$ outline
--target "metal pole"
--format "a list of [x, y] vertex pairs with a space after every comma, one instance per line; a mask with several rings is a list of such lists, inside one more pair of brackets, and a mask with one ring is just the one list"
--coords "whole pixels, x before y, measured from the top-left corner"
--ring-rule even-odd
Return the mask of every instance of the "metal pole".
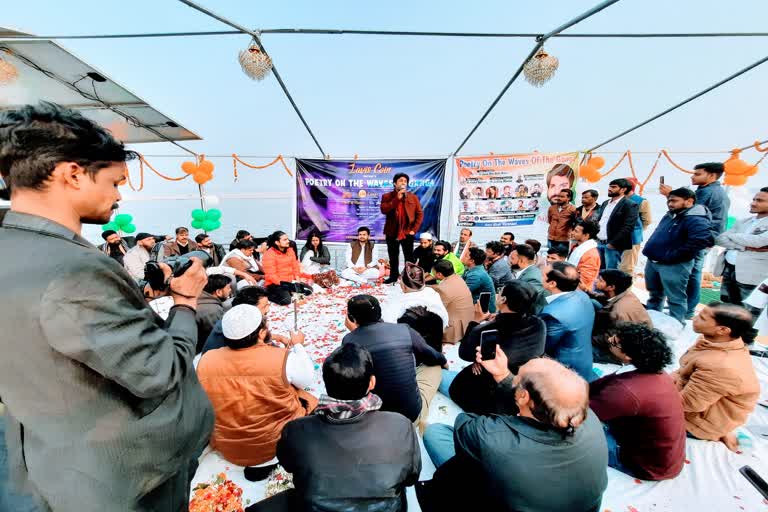
[[767, 56], [746, 67], [724, 79], [675, 105], [652, 117], [589, 149], [585, 152], [589, 153], [634, 131], [677, 109], [719, 87], [749, 71], [768, 61], [768, 56]]
[[618, 2], [620, 0], [606, 0], [548, 33], [537, 37], [535, 46], [524, 60], [496, 98], [457, 148], [453, 151], [452, 156], [457, 155], [467, 142], [480, 126], [499, 102], [506, 92], [516, 80], [522, 72], [525, 65], [543, 46], [548, 39], [573, 26], [587, 18]]
[[[190, 0], [178, 0], [181, 2], [203, 13], [252, 37], [261, 51], [267, 53], [262, 44], [260, 39], [260, 35], [253, 31], [228, 19], [209, 10]], [[279, 73], [273, 61], [272, 71], [280, 86], [312, 139], [322, 155], [326, 154], [299, 109], [288, 90]]]

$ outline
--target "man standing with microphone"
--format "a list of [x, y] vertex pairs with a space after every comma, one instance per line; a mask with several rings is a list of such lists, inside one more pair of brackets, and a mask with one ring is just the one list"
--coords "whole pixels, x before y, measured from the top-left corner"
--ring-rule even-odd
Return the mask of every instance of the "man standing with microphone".
[[393, 178], [394, 190], [383, 195], [381, 201], [380, 210], [386, 217], [384, 229], [391, 271], [390, 276], [384, 284], [392, 284], [397, 282], [399, 273], [399, 252], [402, 245], [405, 262], [413, 262], [414, 238], [415, 234], [419, 229], [423, 220], [423, 211], [417, 196], [407, 190], [409, 182], [409, 175], [402, 173], [397, 173]]

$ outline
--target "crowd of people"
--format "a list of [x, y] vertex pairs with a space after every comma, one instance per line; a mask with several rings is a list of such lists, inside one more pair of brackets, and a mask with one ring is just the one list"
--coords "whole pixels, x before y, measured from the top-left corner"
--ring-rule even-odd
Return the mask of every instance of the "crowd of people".
[[[423, 213], [406, 174], [394, 176], [393, 190], [382, 197], [387, 257], [380, 253], [368, 227], [361, 226], [345, 250], [339, 274], [319, 231], [311, 234], [302, 249], [281, 230], [259, 240], [241, 229], [227, 250], [205, 234], [178, 227], [174, 237], [141, 233], [129, 238], [108, 230], [98, 251], [80, 235], [83, 223], [107, 223], [118, 202], [126, 162], [135, 156], [105, 130], [79, 114], [46, 103], [0, 114], [0, 169], [11, 190], [12, 208], [0, 225], [0, 250], [9, 258], [0, 271], [3, 295], [0, 373], [0, 397], [5, 406], [10, 473], [16, 478], [15, 510], [184, 510], [198, 458], [208, 444], [252, 481], [264, 480], [278, 464], [293, 475], [294, 489], [249, 506], [249, 510], [406, 510], [405, 488], [414, 485], [422, 510], [599, 510], [609, 467], [642, 480], [670, 480], [682, 472], [687, 438], [718, 442], [738, 450], [736, 431], [755, 407], [761, 389], [746, 345], [753, 342], [756, 307], [744, 302], [768, 273], [768, 187], [754, 195], [749, 217], [726, 229], [727, 197], [719, 183], [722, 164], [700, 164], [692, 178], [696, 189], [662, 187], [669, 210], [645, 243], [645, 282], [650, 296], [645, 307], [633, 290], [635, 265], [651, 219], [647, 201], [635, 193], [636, 181], [620, 178], [609, 182], [608, 199], [599, 205], [597, 190], [584, 191], [579, 209], [573, 204], [572, 169], [557, 165], [547, 176], [549, 233], [547, 250], [535, 239], [517, 243], [511, 231], [479, 246], [468, 227], [452, 243], [422, 232], [415, 247]], [[392, 287], [386, 301], [353, 291], [340, 315], [348, 332], [321, 365], [325, 393], [317, 397], [305, 390], [314, 380], [315, 364], [304, 345], [312, 342], [302, 332], [273, 333], [268, 320], [271, 306], [282, 307], [341, 282]], [[662, 311], [666, 299], [670, 316], [684, 325], [689, 318], [698, 337], [672, 373], [673, 353], [667, 337], [654, 327], [648, 310]], [[702, 266], [708, 249], [722, 246], [722, 301], [698, 307]], [[430, 403], [439, 391], [463, 409], [453, 425], [429, 424]], [[419, 481], [422, 464], [418, 436], [437, 470], [430, 481]], [[468, 364], [460, 371], [449, 371], [444, 344], [458, 344], [458, 356]], [[613, 363], [620, 369], [604, 376], [594, 370], [594, 362]], [[171, 301], [162, 319], [152, 305], [163, 298]], [[56, 254], [49, 266], [27, 254]], [[147, 275], [151, 266], [162, 272], [159, 285]]]

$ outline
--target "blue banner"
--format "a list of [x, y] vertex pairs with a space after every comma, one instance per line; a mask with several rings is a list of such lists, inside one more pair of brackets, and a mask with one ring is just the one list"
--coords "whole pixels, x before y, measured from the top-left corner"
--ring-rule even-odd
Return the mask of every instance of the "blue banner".
[[296, 159], [297, 215], [296, 239], [305, 239], [311, 231], [318, 230], [328, 242], [345, 242], [356, 238], [358, 226], [369, 226], [373, 240], [382, 240], [385, 217], [380, 211], [381, 196], [395, 189], [392, 180], [397, 173], [406, 173], [410, 178], [408, 189], [419, 197], [424, 213], [424, 219], [419, 232], [429, 232], [439, 238], [440, 215], [446, 164], [446, 160], [312, 160]]

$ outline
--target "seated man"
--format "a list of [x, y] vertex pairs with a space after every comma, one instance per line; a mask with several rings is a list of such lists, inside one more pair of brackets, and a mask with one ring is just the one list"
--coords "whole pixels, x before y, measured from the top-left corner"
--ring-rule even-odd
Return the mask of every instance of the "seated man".
[[142, 281], [145, 276], [145, 270], [146, 264], [151, 258], [151, 253], [156, 243], [155, 237], [147, 233], [138, 233], [135, 238], [136, 244], [134, 247], [128, 250], [123, 259], [123, 263], [126, 270], [137, 282]]
[[198, 340], [196, 348], [196, 353], [200, 353], [214, 326], [223, 316], [225, 311], [224, 302], [229, 299], [232, 292], [232, 284], [231, 280], [228, 276], [220, 274], [208, 275], [208, 280], [206, 285], [198, 300], [198, 306], [196, 312], [196, 318], [198, 334]]
[[178, 256], [183, 255], [198, 249], [196, 242], [189, 240], [189, 230], [185, 227], [179, 227], [175, 229], [176, 239], [164, 243], [163, 248], [164, 252], [163, 259], [173, 256]]
[[105, 230], [101, 235], [105, 242], [105, 243], [99, 246], [99, 250], [122, 265], [124, 265], [124, 257], [129, 250], [127, 242], [121, 238], [121, 237], [115, 230]]
[[674, 478], [680, 473], [684, 465], [686, 432], [682, 405], [674, 383], [664, 368], [672, 362], [673, 354], [662, 333], [645, 325], [636, 323], [621, 323], [613, 327], [609, 340], [611, 353], [625, 365], [633, 365], [634, 369], [627, 371], [621, 370], [590, 383], [590, 408], [604, 424], [609, 454], [609, 466], [631, 476], [645, 480], [662, 480]]
[[[407, 509], [405, 487], [416, 484], [421, 468], [421, 459], [418, 439], [411, 423], [400, 414], [380, 411], [382, 400], [371, 392], [376, 385], [373, 361], [370, 352], [354, 343], [348, 343], [336, 349], [323, 363], [323, 376], [327, 394], [322, 395], [313, 415], [294, 420], [285, 425], [277, 448], [278, 460], [285, 470], [293, 474], [294, 488], [260, 503], [252, 509], [261, 511], [330, 510], [372, 510], [403, 511]], [[360, 469], [364, 460], [364, 470]]]
[[547, 252], [546, 262], [549, 264], [559, 261], [567, 261], [568, 254], [568, 250], [563, 247], [559, 247], [549, 248]]
[[741, 306], [714, 302], [703, 308], [693, 320], [693, 330], [701, 335], [694, 345], [680, 358], [680, 368], [672, 374], [682, 398], [687, 431], [695, 438], [705, 440], [721, 440], [731, 451], [738, 451], [738, 442], [733, 430], [744, 424], [748, 416], [754, 409], [760, 394], [760, 385], [752, 363], [751, 357], [741, 337], [752, 330], [752, 315]]
[[430, 273], [434, 264], [435, 260], [433, 240], [432, 234], [425, 232], [420, 235], [420, 243], [414, 250], [413, 254], [414, 262], [423, 269], [426, 274]]
[[423, 338], [406, 324], [394, 324], [381, 322], [381, 307], [377, 299], [369, 295], [356, 295], [348, 300], [345, 324], [350, 331], [342, 340], [342, 344], [355, 343], [369, 350], [372, 356], [377, 377], [374, 391], [383, 401], [382, 409], [402, 414], [412, 421], [422, 423], [428, 418], [430, 402], [437, 390], [440, 380], [441, 366], [446, 364], [445, 356], [428, 345]]
[[[267, 321], [271, 303], [268, 298], [266, 290], [257, 286], [247, 286], [240, 290], [232, 302], [232, 307], [244, 304], [253, 305], [259, 309], [263, 318]], [[228, 346], [222, 328], [222, 321], [218, 320], [214, 325], [211, 332], [206, 341], [202, 350], [203, 354], [208, 351]], [[290, 338], [270, 331], [271, 341], [281, 343], [287, 346], [290, 342]]]
[[491, 241], [486, 244], [486, 267], [496, 289], [503, 287], [510, 282], [513, 278], [509, 263], [505, 255], [505, 250], [504, 245], [497, 241]]
[[482, 361], [478, 347], [477, 360], [498, 384], [497, 393], [519, 410], [518, 414], [485, 415], [459, 414], [453, 427], [443, 424], [430, 424], [424, 436], [425, 448], [437, 468], [433, 480], [417, 484], [416, 492], [422, 511], [473, 510], [479, 511], [516, 510], [586, 512], [598, 512], [607, 483], [607, 451], [605, 438], [598, 419], [589, 409], [587, 383], [576, 374], [555, 361], [548, 359], [533, 359], [521, 367], [517, 376], [510, 373], [505, 353], [498, 346], [495, 359]]
[[575, 266], [565, 262], [555, 262], [544, 271], [544, 287], [551, 293], [546, 299], [548, 303], [539, 316], [547, 324], [546, 354], [572, 369], [589, 382], [595, 377], [592, 368], [593, 361], [591, 336], [595, 315], [594, 307], [588, 296], [578, 288], [580, 280]]
[[[455, 273], [462, 276], [465, 270], [464, 266], [460, 259], [454, 254], [451, 251], [451, 243], [444, 241], [439, 241], [434, 243], [435, 264], [441, 260], [449, 261], [452, 265]], [[427, 283], [436, 284], [440, 281], [436, 277], [435, 269], [433, 264], [433, 268], [431, 274], [427, 276]]]
[[490, 299], [488, 313], [496, 313], [496, 291], [493, 280], [486, 270], [484, 264], [487, 256], [484, 251], [476, 247], [472, 247], [463, 254], [462, 261], [465, 267], [465, 272], [462, 277], [470, 290], [472, 297], [473, 303], [477, 303], [479, 299], [480, 294], [485, 292], [490, 294]]
[[200, 233], [195, 236], [195, 242], [197, 243], [198, 249], [207, 253], [211, 258], [210, 266], [219, 266], [223, 261], [223, 259], [227, 252], [222, 245], [214, 243], [209, 234], [205, 233]]
[[443, 334], [443, 342], [454, 344], [461, 340], [465, 333], [468, 325], [473, 320], [475, 310], [471, 292], [461, 276], [454, 273], [454, 268], [450, 261], [444, 259], [437, 262], [434, 269], [435, 274], [440, 283], [435, 289], [438, 293], [448, 313], [449, 324]]
[[587, 292], [593, 291], [600, 267], [601, 261], [600, 254], [597, 248], [596, 238], [600, 228], [595, 222], [584, 221], [577, 224], [571, 232], [571, 238], [575, 243], [567, 259], [568, 262], [576, 266], [580, 277], [580, 289]]
[[270, 344], [270, 332], [259, 308], [244, 304], [232, 308], [223, 316], [222, 325], [227, 347], [206, 352], [199, 361], [197, 375], [212, 404], [215, 415], [215, 424], [210, 443], [226, 461], [246, 467], [246, 479], [263, 479], [269, 474], [268, 467], [255, 468], [249, 472], [249, 467], [272, 464], [282, 427], [291, 420], [305, 416], [316, 407], [317, 399], [302, 389], [314, 382], [314, 364], [304, 348], [304, 334], [296, 332], [291, 334], [289, 348], [280, 348]]
[[[380, 276], [378, 252], [378, 248], [370, 238], [370, 229], [367, 227], [359, 227], [357, 233], [357, 241], [350, 242], [346, 249], [345, 255], [346, 267], [341, 273], [341, 277], [348, 280], [359, 283], [366, 283], [377, 280]], [[397, 273], [398, 269], [393, 269], [392, 272]]]
[[611, 331], [618, 323], [623, 322], [641, 323], [649, 327], [653, 327], [649, 314], [643, 305], [632, 291], [632, 276], [617, 269], [607, 269], [600, 272], [596, 285], [598, 293], [591, 295], [602, 304], [602, 308], [596, 311], [594, 324], [592, 332], [592, 341], [594, 349], [594, 355], [599, 362], [618, 363], [606, 340]]
[[540, 248], [540, 243], [533, 240], [527, 240], [525, 244], [516, 245], [508, 257], [510, 267], [514, 274], [515, 278], [531, 285], [537, 293], [535, 305], [535, 313], [540, 312], [547, 303], [545, 298], [550, 294], [543, 286], [543, 281], [542, 270], [536, 263], [537, 253], [535, 248], [527, 242], [536, 242]]

